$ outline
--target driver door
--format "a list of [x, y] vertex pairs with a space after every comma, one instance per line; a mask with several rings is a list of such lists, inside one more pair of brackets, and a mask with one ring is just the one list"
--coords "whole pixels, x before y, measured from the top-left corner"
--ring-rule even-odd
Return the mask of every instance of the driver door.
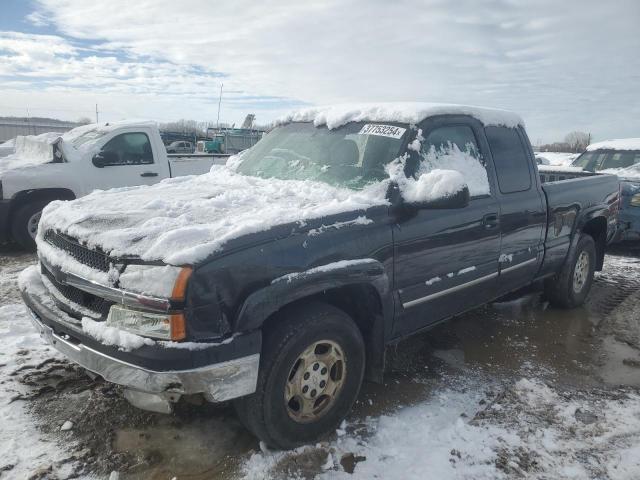
[[394, 336], [402, 336], [479, 305], [494, 297], [497, 290], [498, 262], [500, 250], [499, 210], [494, 191], [494, 174], [486, 155], [487, 145], [479, 122], [464, 116], [428, 119], [420, 125], [424, 139], [421, 145], [421, 161], [425, 163], [427, 171], [437, 168], [458, 170], [463, 174], [470, 190], [470, 202], [466, 207], [457, 209], [420, 209], [408, 218], [399, 218], [394, 227], [394, 280], [397, 316], [394, 326]]
[[102, 169], [90, 164], [94, 170], [93, 177], [98, 179], [95, 186], [97, 188], [107, 189], [117, 187], [144, 185], [148, 185], [156, 183], [162, 179], [160, 167], [155, 161], [151, 143], [149, 137], [145, 132], [132, 132], [120, 133], [112, 138], [101, 148], [100, 152], [109, 162]]

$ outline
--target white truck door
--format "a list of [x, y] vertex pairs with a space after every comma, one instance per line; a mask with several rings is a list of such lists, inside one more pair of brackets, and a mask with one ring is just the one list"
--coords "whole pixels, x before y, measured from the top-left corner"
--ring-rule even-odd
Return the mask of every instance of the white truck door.
[[95, 157], [90, 162], [95, 188], [106, 189], [117, 187], [154, 184], [169, 176], [166, 164], [161, 163], [165, 156], [156, 154], [157, 147], [153, 147], [148, 133], [143, 131], [132, 131], [117, 134], [106, 142]]

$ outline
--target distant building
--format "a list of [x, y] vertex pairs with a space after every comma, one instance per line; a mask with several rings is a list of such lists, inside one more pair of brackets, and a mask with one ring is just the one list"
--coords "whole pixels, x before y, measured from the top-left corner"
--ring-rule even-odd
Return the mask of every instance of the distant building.
[[48, 118], [4, 117], [0, 117], [0, 143], [13, 138], [19, 135], [38, 135], [47, 132], [58, 132], [63, 133], [72, 129], [80, 125], [79, 123], [62, 121]]

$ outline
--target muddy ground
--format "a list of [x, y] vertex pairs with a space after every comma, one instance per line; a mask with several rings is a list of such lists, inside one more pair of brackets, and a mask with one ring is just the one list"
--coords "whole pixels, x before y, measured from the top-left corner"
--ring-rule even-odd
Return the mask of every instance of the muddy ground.
[[[476, 388], [480, 397], [473, 421], [501, 423], [508, 420], [507, 411], [515, 418], [523, 412], [514, 396], [515, 380], [531, 376], [554, 389], [564, 400], [580, 399], [591, 408], [576, 414], [586, 425], [595, 419], [599, 402], [638, 393], [640, 385], [640, 255], [637, 250], [619, 248], [608, 255], [605, 270], [597, 275], [588, 303], [582, 308], [566, 311], [551, 308], [537, 292], [523, 293], [468, 313], [389, 349], [389, 363], [385, 385], [365, 384], [353, 412], [348, 419], [348, 436], [367, 438], [365, 421], [429, 399], [445, 386], [460, 389]], [[17, 380], [29, 389], [22, 400], [42, 434], [68, 453], [68, 461], [74, 465], [67, 477], [84, 477], [92, 474], [102, 479], [117, 471], [120, 479], [164, 478], [193, 479], [227, 479], [247, 476], [246, 462], [261, 448], [257, 441], [240, 426], [230, 405], [198, 405], [182, 401], [173, 415], [152, 414], [132, 408], [122, 397], [119, 388], [89, 377], [81, 370], [61, 360], [32, 365], [14, 374]], [[328, 468], [327, 455], [331, 456], [335, 435], [316, 447], [278, 456], [264, 473], [276, 478], [298, 477], [311, 478], [329, 468], [346, 472], [357, 470], [366, 457], [342, 452]], [[18, 272], [33, 261], [35, 256], [8, 249], [0, 251], [0, 306], [20, 301], [15, 284]], [[504, 450], [495, 461], [499, 470], [510, 478], [522, 478], [538, 469], [534, 452]], [[593, 452], [593, 478], [608, 478], [597, 466], [603, 461]], [[534, 422], [550, 422], [544, 410], [527, 412]], [[55, 478], [56, 464], [47, 470], [34, 472], [34, 478]], [[11, 469], [0, 470], [0, 478], [11, 478]], [[67, 420], [74, 424], [68, 432], [59, 429]], [[452, 450], [452, 462], [461, 454]]]

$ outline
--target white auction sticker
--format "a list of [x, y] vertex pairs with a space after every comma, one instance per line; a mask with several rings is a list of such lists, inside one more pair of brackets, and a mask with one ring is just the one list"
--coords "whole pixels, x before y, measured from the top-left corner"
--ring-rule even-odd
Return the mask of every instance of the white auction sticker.
[[400, 139], [407, 129], [391, 125], [373, 124], [365, 124], [360, 131], [359, 134], [364, 135], [374, 135]]

